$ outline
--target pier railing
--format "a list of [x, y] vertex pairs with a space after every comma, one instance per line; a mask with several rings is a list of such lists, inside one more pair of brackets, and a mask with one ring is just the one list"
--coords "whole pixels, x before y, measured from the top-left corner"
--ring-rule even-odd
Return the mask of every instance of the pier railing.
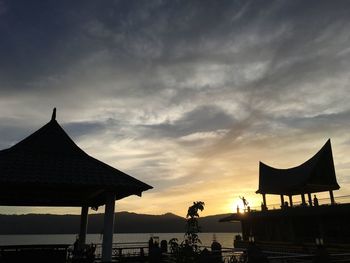
[[[148, 257], [149, 252], [148, 249], [148, 242], [125, 242], [121, 243], [113, 243], [112, 250], [112, 258], [115, 259], [121, 260], [125, 258], [129, 259], [133, 259], [144, 258]], [[100, 260], [102, 257], [102, 244], [94, 244], [94, 256], [95, 260]], [[73, 250], [73, 246], [72, 246], [68, 249], [69, 253], [68, 258], [70, 262], [75, 262], [74, 258], [75, 258]], [[87, 259], [86, 255], [82, 254], [77, 257], [83, 259]], [[85, 245], [88, 246], [92, 246], [90, 245]]]
[[13, 263], [20, 262], [33, 262], [33, 260], [40, 263], [42, 262], [46, 262], [49, 257], [51, 263], [62, 263], [67, 261], [68, 255], [69, 245], [61, 244], [50, 244], [48, 245], [12, 245], [0, 246], [0, 262], [9, 262]]
[[[148, 256], [148, 242], [124, 242], [122, 243], [113, 243], [112, 250], [112, 257], [115, 258], [119, 258], [128, 257], [126, 258], [137, 257]], [[98, 244], [96, 248], [96, 252], [95, 253], [96, 257], [101, 258], [102, 256], [102, 245]]]
[[[127, 242], [123, 243], [113, 243], [113, 260], [120, 262], [148, 262], [149, 253], [148, 248], [148, 242]], [[208, 262], [237, 263], [241, 263], [246, 262], [247, 252], [247, 248], [226, 248], [224, 247], [220, 250], [211, 250], [211, 247], [207, 246], [201, 246], [200, 250], [206, 249], [211, 252], [206, 254], [205, 258], [209, 260]], [[280, 252], [265, 250], [261, 251], [264, 253], [270, 263], [277, 263], [286, 262], [290, 263], [311, 262], [314, 260], [317, 255], [317, 250], [314, 251], [307, 254], [286, 252]], [[327, 253], [332, 262], [350, 262], [350, 253]], [[96, 244], [95, 260], [91, 261], [75, 261], [69, 260], [66, 262], [101, 262], [101, 256], [102, 248], [101, 244]], [[162, 258], [161, 262], [176, 263], [176, 257], [168, 252], [164, 252]]]
[[[262, 251], [266, 256], [269, 263], [278, 263], [289, 262], [287, 263], [315, 262], [315, 257], [328, 257], [330, 261], [328, 262], [350, 262], [350, 253], [332, 253], [328, 254], [324, 249], [323, 251], [319, 251], [312, 254], [291, 253], [283, 252]], [[224, 248], [221, 250], [222, 256], [222, 263], [241, 263], [246, 262], [247, 253], [246, 249]]]
[[[350, 195], [341, 195], [343, 196], [338, 196], [334, 197], [335, 201], [335, 204], [341, 204], [350, 203]], [[269, 210], [273, 210], [280, 209], [282, 208], [281, 203], [274, 203], [266, 205], [266, 208]], [[318, 204], [319, 206], [326, 205], [331, 205], [330, 200], [329, 198], [319, 198], [318, 200]], [[243, 211], [243, 212], [256, 211], [261, 211], [263, 207], [259, 206], [253, 206], [251, 207], [246, 207]], [[293, 207], [308, 206], [310, 206], [307, 200], [304, 200], [307, 202], [303, 204], [302, 201], [293, 201]], [[288, 204], [288, 207], [290, 207], [290, 204]]]

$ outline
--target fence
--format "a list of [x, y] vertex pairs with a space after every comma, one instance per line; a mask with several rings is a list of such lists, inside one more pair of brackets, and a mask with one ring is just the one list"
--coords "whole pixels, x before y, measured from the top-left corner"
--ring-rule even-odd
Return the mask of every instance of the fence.
[[[350, 253], [345, 253], [329, 254], [325, 253], [307, 254], [287, 253], [283, 253], [267, 251], [262, 251], [267, 257], [269, 263], [299, 263], [303, 262], [308, 263], [314, 262], [315, 258], [323, 257], [324, 260], [326, 256], [330, 260], [327, 262], [341, 262], [345, 263], [346, 262], [350, 263]], [[246, 257], [245, 250], [240, 250], [233, 249], [229, 250], [223, 250], [222, 255], [222, 263], [242, 263], [246, 262]], [[318, 262], [325, 262], [323, 261], [315, 261]]]
[[[112, 258], [120, 260], [124, 258], [130, 259], [145, 258], [147, 257], [149, 252], [148, 249], [148, 242], [126, 242], [122, 243], [113, 243], [112, 250]], [[94, 257], [97, 261], [98, 260], [102, 258], [102, 244], [97, 244], [93, 246], [95, 246], [94, 253]], [[73, 248], [72, 246], [68, 249], [69, 253], [69, 261], [74, 262], [73, 257]], [[86, 258], [86, 255], [80, 255], [81, 258]], [[86, 245], [87, 248], [91, 245]]]
[[[148, 242], [132, 242], [128, 243], [113, 243], [113, 259], [119, 262], [148, 262]], [[220, 261], [209, 261], [211, 262], [234, 263], [241, 263], [246, 262], [247, 251], [246, 249], [230, 248], [223, 248], [220, 250], [210, 250], [210, 247], [201, 245], [200, 250], [207, 249], [211, 252], [207, 256], [209, 259], [215, 255], [215, 260], [217, 260], [217, 255], [220, 255]], [[313, 254], [290, 253], [284, 252], [263, 251], [267, 258], [269, 263], [289, 263], [312, 262], [319, 252], [317, 251]], [[330, 262], [350, 262], [350, 253], [339, 253], [335, 254], [326, 254], [329, 256]], [[102, 245], [97, 243], [96, 247], [95, 258], [97, 263], [101, 259]], [[162, 262], [170, 262], [175, 263], [175, 258], [170, 254], [164, 253]]]
[[[341, 195], [343, 196], [338, 196], [334, 197], [336, 204], [341, 204], [350, 203], [350, 195]], [[266, 207], [269, 210], [281, 209], [281, 203], [275, 203], [271, 204], [267, 204]], [[319, 198], [318, 200], [318, 204], [321, 205], [330, 205], [330, 198], [328, 197], [324, 198]], [[305, 202], [306, 202], [303, 206], [302, 201], [294, 201], [293, 199], [293, 207], [304, 206], [309, 206], [308, 200], [306, 198]], [[245, 207], [244, 212], [253, 211], [258, 211], [262, 210], [261, 207], [262, 206], [251, 206], [253, 207], [246, 208]], [[289, 200], [284, 199], [287, 201]]]
[[69, 245], [54, 244], [50, 245], [18, 245], [0, 246], [0, 262], [5, 263], [16, 263], [29, 262], [46, 263], [49, 258], [51, 263], [62, 263], [66, 262], [68, 254], [68, 249]]

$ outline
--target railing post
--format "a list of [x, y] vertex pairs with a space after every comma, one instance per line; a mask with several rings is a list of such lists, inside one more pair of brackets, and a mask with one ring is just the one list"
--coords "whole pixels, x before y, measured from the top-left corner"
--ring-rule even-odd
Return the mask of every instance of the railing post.
[[312, 206], [312, 200], [311, 193], [308, 193], [308, 201], [310, 206]]
[[292, 195], [289, 195], [289, 198], [290, 206], [293, 207], [293, 202]]
[[302, 204], [302, 205], [306, 205], [305, 198], [304, 194], [301, 194]]
[[284, 205], [284, 196], [282, 195], [280, 195], [281, 201], [281, 206], [283, 209]]

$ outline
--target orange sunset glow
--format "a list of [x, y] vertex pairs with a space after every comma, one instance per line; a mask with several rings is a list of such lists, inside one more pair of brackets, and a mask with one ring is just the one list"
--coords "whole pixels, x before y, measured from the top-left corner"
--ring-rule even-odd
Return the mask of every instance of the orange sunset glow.
[[[259, 160], [278, 169], [297, 166], [312, 157], [331, 138], [336, 175], [341, 188], [336, 195], [350, 194], [350, 74], [350, 21], [347, 10], [343, 5], [304, 1], [215, 1], [205, 4], [199, 1], [89, 1], [75, 5], [68, 1], [55, 1], [44, 7], [39, 3], [31, 4], [0, 0], [0, 31], [2, 37], [0, 47], [0, 150], [10, 147], [35, 131], [49, 121], [53, 107], [57, 107], [57, 120], [78, 146], [91, 156], [144, 182], [154, 188], [142, 193], [142, 197], [131, 196], [116, 202], [116, 212], [125, 211], [146, 214], [164, 214], [170, 212], [185, 217], [188, 207], [195, 201], [206, 202], [202, 216], [237, 212], [237, 206], [243, 211], [242, 195], [252, 208], [261, 206], [262, 197], [257, 193], [259, 178]], [[52, 213], [57, 214], [80, 214], [80, 208], [64, 207], [15, 207], [0, 206], [0, 214]], [[267, 195], [267, 203], [279, 207], [279, 196]], [[97, 213], [105, 211], [100, 207]]]

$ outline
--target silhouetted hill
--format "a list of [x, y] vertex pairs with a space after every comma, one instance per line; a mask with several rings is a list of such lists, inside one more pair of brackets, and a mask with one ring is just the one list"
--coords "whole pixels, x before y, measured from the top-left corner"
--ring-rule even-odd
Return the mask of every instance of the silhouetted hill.
[[[0, 234], [73, 234], [79, 231], [80, 215], [61, 215], [39, 214], [28, 214], [26, 215], [0, 215]], [[169, 213], [162, 215], [150, 215], [125, 212], [118, 212], [115, 218], [115, 232], [122, 233], [180, 233], [185, 231], [185, 218]], [[238, 223], [219, 223], [218, 220], [229, 214], [209, 216], [200, 218], [200, 225], [202, 228], [202, 232], [233, 232], [240, 231], [240, 227]], [[88, 233], [101, 233], [103, 228], [103, 214], [90, 214], [88, 221]]]

